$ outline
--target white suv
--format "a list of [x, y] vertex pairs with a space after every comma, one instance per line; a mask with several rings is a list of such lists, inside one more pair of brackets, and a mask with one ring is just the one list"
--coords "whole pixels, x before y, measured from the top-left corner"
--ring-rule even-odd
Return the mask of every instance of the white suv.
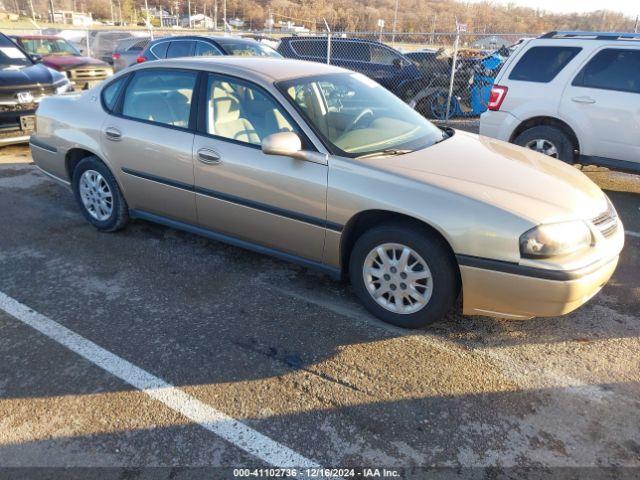
[[536, 150], [569, 163], [595, 164], [640, 173], [640, 34], [579, 32], [551, 32], [539, 38], [527, 40], [511, 56], [498, 75], [490, 97], [489, 110], [481, 116], [480, 134], [510, 142]]

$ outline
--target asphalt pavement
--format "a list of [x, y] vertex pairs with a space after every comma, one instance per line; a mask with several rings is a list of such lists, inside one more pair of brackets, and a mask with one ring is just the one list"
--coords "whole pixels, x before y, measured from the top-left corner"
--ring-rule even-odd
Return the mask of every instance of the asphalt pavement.
[[[147, 475], [179, 478], [233, 478], [235, 468], [282, 466], [385, 468], [405, 478], [425, 478], [426, 472], [459, 475], [514, 474], [514, 468], [542, 468], [545, 473], [601, 472], [607, 478], [636, 478], [640, 465], [640, 178], [596, 168], [584, 169], [611, 197], [628, 231], [621, 262], [611, 282], [589, 303], [565, 317], [518, 321], [462, 316], [458, 310], [427, 330], [407, 331], [381, 323], [362, 309], [348, 286], [311, 270], [143, 221], [134, 221], [122, 233], [99, 234], [82, 217], [69, 191], [36, 171], [24, 146], [0, 150], [0, 468], [0, 478], [47, 476], [51, 467], [112, 467], [108, 470], [66, 470], [79, 478], [143, 478]], [[48, 467], [42, 470], [12, 470], [8, 467]]]

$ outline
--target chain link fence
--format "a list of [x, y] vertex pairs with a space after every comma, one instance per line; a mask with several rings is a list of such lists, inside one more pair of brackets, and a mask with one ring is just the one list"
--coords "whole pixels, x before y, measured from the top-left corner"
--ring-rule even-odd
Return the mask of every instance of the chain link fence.
[[[364, 74], [381, 84], [426, 117], [440, 123], [473, 121], [486, 110], [492, 85], [500, 69], [519, 41], [524, 38], [538, 35], [521, 33], [489, 34], [451, 32], [433, 32], [411, 33], [378, 31], [374, 32], [324, 32], [316, 34], [290, 36], [270, 31], [258, 32], [241, 32], [233, 31], [233, 35], [251, 38], [275, 49], [285, 57], [336, 65]], [[112, 28], [91, 30], [71, 29], [23, 29], [3, 32], [9, 35], [49, 34], [63, 37], [83, 54], [97, 58], [115, 66], [117, 70], [133, 64], [150, 39], [178, 35], [224, 35], [225, 32], [193, 29], [121, 29]]]

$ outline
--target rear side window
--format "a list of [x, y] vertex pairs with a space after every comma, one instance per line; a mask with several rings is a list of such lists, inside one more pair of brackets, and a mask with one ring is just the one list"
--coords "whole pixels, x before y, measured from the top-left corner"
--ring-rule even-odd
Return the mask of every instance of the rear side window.
[[181, 128], [188, 128], [190, 115], [192, 97], [197, 75], [195, 72], [149, 69], [136, 73], [126, 89], [122, 106], [122, 114], [127, 117]]
[[534, 47], [525, 52], [525, 53], [513, 69], [509, 77], [510, 80], [514, 80], [544, 83], [552, 81], [560, 72], [582, 49], [578, 47], [560, 47], [551, 46], [547, 47]]
[[323, 40], [303, 40], [301, 41], [292, 41], [291, 45], [293, 49], [297, 55], [302, 56], [324, 58], [326, 59], [327, 53], [327, 42]]
[[331, 56], [336, 59], [350, 60], [357, 61], [367, 62], [371, 61], [370, 48], [370, 44], [350, 41], [338, 41], [331, 44]]
[[189, 41], [172, 41], [167, 51], [166, 58], [171, 58], [191, 56], [192, 52], [193, 42]]
[[114, 109], [120, 90], [122, 86], [125, 82], [127, 76], [123, 76], [114, 81], [105, 87], [102, 91], [102, 98], [104, 107], [110, 112]]
[[573, 85], [583, 87], [635, 93], [640, 93], [640, 50], [620, 49], [605, 49], [596, 54], [588, 63], [574, 80]]
[[161, 59], [166, 58], [167, 48], [168, 50], [169, 44], [170, 42], [166, 41], [165, 42], [161, 42], [151, 47], [151, 51], [157, 58]]

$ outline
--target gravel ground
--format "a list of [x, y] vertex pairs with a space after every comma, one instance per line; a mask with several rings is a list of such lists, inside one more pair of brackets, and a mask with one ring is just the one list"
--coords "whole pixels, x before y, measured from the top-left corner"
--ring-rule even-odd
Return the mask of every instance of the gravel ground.
[[[172, 385], [202, 405], [233, 417], [274, 441], [325, 467], [364, 467], [396, 469], [403, 478], [424, 478], [424, 468], [444, 468], [430, 473], [517, 478], [514, 468], [544, 468], [538, 472], [573, 478], [603, 474], [602, 478], [633, 478], [640, 470], [640, 184], [639, 178], [592, 167], [585, 172], [608, 191], [630, 233], [615, 277], [594, 299], [574, 313], [561, 318], [508, 321], [452, 314], [428, 331], [404, 331], [381, 323], [361, 309], [348, 286], [304, 268], [139, 220], [118, 234], [99, 234], [83, 220], [69, 191], [40, 174], [31, 164], [27, 148], [14, 146], [0, 151], [0, 291], [112, 353]], [[111, 467], [115, 470], [68, 470], [54, 478], [76, 474], [81, 478], [122, 478], [122, 471], [144, 473], [139, 467], [170, 467], [174, 470], [150, 470], [167, 478], [232, 478], [232, 467], [264, 467], [268, 465], [180, 413], [7, 314], [0, 312], [0, 461], [0, 478], [33, 478], [50, 470], [6, 470], [10, 467]]]

